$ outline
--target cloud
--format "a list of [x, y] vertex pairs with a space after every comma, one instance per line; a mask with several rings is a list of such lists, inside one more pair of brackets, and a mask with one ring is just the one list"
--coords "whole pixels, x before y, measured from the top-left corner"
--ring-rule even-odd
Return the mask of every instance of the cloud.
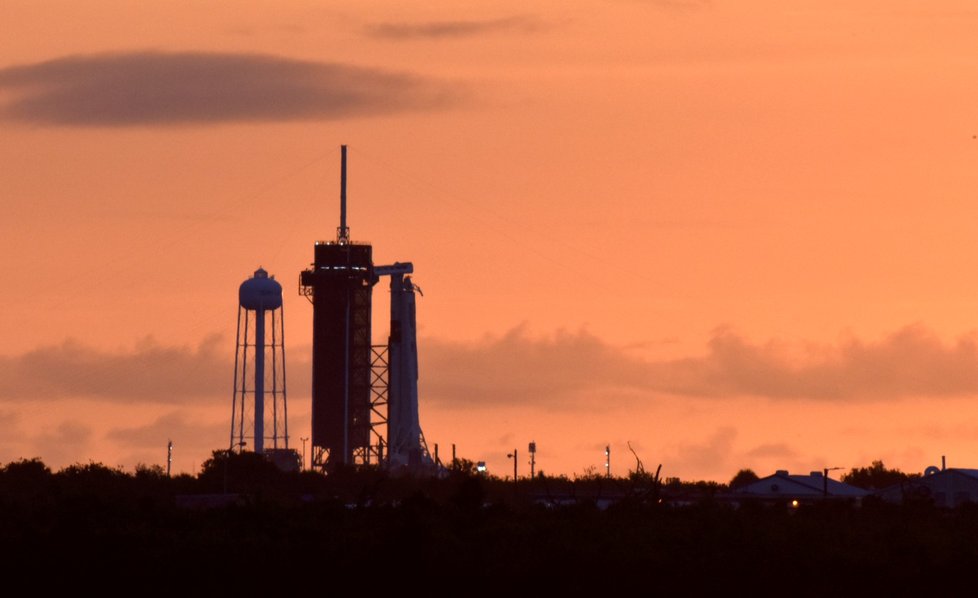
[[0, 68], [0, 91], [13, 97], [0, 107], [0, 118], [31, 123], [73, 126], [99, 126], [172, 125], [337, 119], [388, 114], [402, 111], [438, 108], [452, 103], [458, 98], [457, 89], [413, 75], [336, 63], [307, 61], [270, 55], [196, 52], [172, 53], [147, 51], [139, 52], [67, 56], [44, 62]]
[[173, 440], [175, 447], [220, 445], [220, 440], [228, 441], [229, 429], [227, 423], [204, 423], [190, 420], [184, 413], [172, 412], [161, 416], [151, 422], [143, 425], [110, 429], [106, 434], [107, 439], [132, 448], [159, 448], [165, 446], [168, 440]]
[[686, 466], [704, 469], [714, 468], [723, 465], [730, 459], [734, 440], [738, 434], [733, 427], [725, 426], [717, 429], [705, 442], [685, 444], [681, 446], [674, 457], [665, 459], [669, 463], [681, 462]]
[[766, 443], [757, 446], [746, 452], [745, 456], [750, 459], [760, 459], [764, 458], [775, 459], [795, 459], [798, 455], [796, 450], [784, 443]]
[[[186, 410], [164, 414], [151, 421], [128, 426], [111, 428], [105, 434], [105, 438], [115, 444], [121, 454], [125, 454], [124, 463], [134, 466], [140, 463], [158, 463], [166, 468], [167, 442], [172, 441], [173, 468], [177, 471], [196, 471], [203, 459], [209, 458], [214, 450], [227, 448], [229, 444], [229, 420], [215, 421], [212, 417], [202, 418], [200, 413], [188, 416]], [[230, 407], [228, 403], [228, 410], [220, 415], [229, 415]]]
[[780, 343], [753, 344], [727, 329], [715, 330], [707, 356], [651, 364], [650, 371], [655, 380], [652, 384], [659, 390], [685, 395], [715, 397], [735, 395], [765, 397], [776, 399], [855, 400], [878, 400], [925, 396], [959, 396], [978, 393], [978, 334], [971, 332], [947, 346], [934, 334], [920, 326], [908, 326], [875, 342], [867, 342], [852, 338], [845, 339], [836, 346], [805, 345], [802, 357], [792, 357], [798, 350]]
[[[21, 415], [15, 411], [5, 410], [0, 410], [0, 428], [5, 431], [2, 436], [6, 437], [9, 436], [9, 432], [19, 424], [21, 420]], [[7, 438], [2, 438], [0, 440], [4, 440]]]
[[577, 401], [597, 390], [642, 390], [647, 383], [647, 364], [626, 356], [620, 351], [586, 332], [573, 333], [559, 332], [551, 338], [530, 339], [522, 327], [516, 327], [500, 337], [487, 337], [476, 343], [467, 343], [422, 339], [419, 348], [421, 362], [420, 366], [424, 397], [442, 407], [509, 404], [514, 405], [559, 405]]
[[[666, 395], [716, 400], [739, 397], [758, 397], [781, 401], [800, 400], [848, 402], [884, 401], [916, 397], [965, 397], [978, 394], [978, 333], [971, 332], [948, 344], [921, 326], [910, 326], [871, 342], [849, 337], [834, 345], [790, 344], [774, 341], [754, 343], [728, 329], [716, 329], [703, 355], [670, 360], [646, 361], [585, 331], [561, 331], [549, 336], [531, 337], [523, 326], [472, 343], [428, 338], [419, 340], [421, 402], [443, 409], [515, 406], [573, 409], [628, 406]], [[196, 347], [161, 345], [149, 338], [130, 349], [106, 352], [69, 340], [60, 345], [42, 347], [18, 356], [0, 357], [0, 402], [78, 398], [124, 403], [185, 405], [218, 404], [231, 398], [234, 347], [217, 337], [208, 337]], [[307, 400], [312, 367], [307, 352], [288, 352], [289, 398]]]
[[615, 397], [621, 401], [664, 394], [703, 398], [762, 397], [777, 400], [864, 401], [978, 394], [978, 334], [972, 332], [947, 345], [922, 326], [909, 326], [872, 343], [849, 337], [836, 345], [788, 344], [778, 342], [753, 343], [728, 329], [716, 329], [704, 356], [646, 362], [586, 332], [561, 332], [550, 338], [529, 339], [523, 328], [516, 328], [499, 337], [488, 337], [476, 343], [457, 343], [426, 339], [421, 345], [423, 396], [442, 407], [510, 404], [579, 407], [590, 397]]
[[310, 29], [303, 25], [295, 23], [285, 23], [277, 25], [267, 24], [261, 27], [232, 27], [225, 29], [225, 32], [231, 35], [249, 37], [253, 37], [260, 34], [274, 34], [282, 36], [288, 36], [305, 35], [310, 33]]
[[440, 21], [414, 23], [380, 23], [367, 26], [366, 30], [367, 34], [373, 37], [389, 39], [434, 39], [468, 37], [500, 32], [516, 31], [525, 33], [539, 30], [543, 26], [537, 19], [525, 16], [514, 16], [496, 19], [478, 20]]
[[[131, 348], [108, 351], [92, 348], [72, 339], [55, 346], [43, 346], [18, 356], [0, 356], [0, 403], [11, 403], [65, 399], [92, 399], [124, 404], [219, 405], [226, 401], [229, 409], [233, 386], [234, 364], [234, 346], [218, 334], [204, 338], [197, 347], [161, 345], [151, 338], [144, 339]], [[287, 352], [289, 396], [308, 396], [311, 372], [307, 355], [298, 350], [298, 356]]]
[[9, 410], [0, 410], [0, 429], [4, 430], [0, 438], [0, 464], [22, 458], [23, 453], [22, 446], [23, 440], [25, 435], [21, 428], [22, 417], [19, 413]]
[[691, 10], [712, 7], [713, 4], [712, 0], [636, 0], [667, 10]]
[[91, 447], [92, 430], [88, 427], [73, 421], [64, 421], [52, 432], [41, 433], [33, 439], [33, 447], [35, 452], [48, 466], [83, 462], [88, 454]]
[[184, 404], [216, 396], [230, 396], [233, 371], [233, 345], [229, 348], [217, 335], [206, 339], [196, 348], [163, 346], [148, 338], [132, 349], [109, 352], [98, 350], [69, 339], [59, 346], [42, 347], [16, 357], [0, 357], [0, 399], [5, 401], [44, 400], [64, 398], [92, 398], [124, 403], [150, 402]]

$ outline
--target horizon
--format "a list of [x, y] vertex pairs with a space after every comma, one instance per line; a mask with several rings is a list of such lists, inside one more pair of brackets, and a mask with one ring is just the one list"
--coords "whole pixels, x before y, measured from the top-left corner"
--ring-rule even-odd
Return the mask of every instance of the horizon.
[[[576, 0], [542, 11], [512, 1], [465, 8], [449, 2], [397, 7], [371, 0], [354, 6], [286, 1], [223, 9], [163, 2], [37, 3], [13, 0], [0, 4], [0, 18], [14, 34], [0, 39], [0, 90], [2, 235], [8, 307], [0, 316], [5, 343], [0, 352], [0, 464], [37, 456], [53, 468], [92, 461], [114, 466], [161, 463], [168, 440], [174, 441], [174, 472], [191, 472], [227, 440], [230, 426], [237, 286], [261, 266], [283, 284], [291, 447], [309, 434], [312, 307], [298, 292], [298, 274], [312, 262], [314, 242], [332, 238], [339, 220], [339, 147], [349, 145], [348, 220], [352, 240], [372, 243], [375, 263], [413, 262], [418, 285], [419, 416], [428, 446], [450, 447], [497, 472], [512, 470], [507, 454], [537, 442], [537, 470], [571, 476], [604, 467], [604, 447], [611, 445], [613, 474], [635, 463], [629, 445], [649, 468], [663, 463], [663, 476], [724, 482], [743, 467], [762, 473], [860, 467], [877, 460], [904, 471], [921, 471], [946, 457], [949, 467], [978, 466], [978, 276], [973, 242], [978, 149], [974, 69], [978, 12], [965, 2], [840, 4], [705, 0]], [[383, 282], [374, 290], [374, 342], [387, 338]]]

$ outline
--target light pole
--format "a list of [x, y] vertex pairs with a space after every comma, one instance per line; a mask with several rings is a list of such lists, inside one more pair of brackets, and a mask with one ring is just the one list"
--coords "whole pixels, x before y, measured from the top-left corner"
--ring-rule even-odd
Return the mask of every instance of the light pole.
[[301, 437], [300, 439], [302, 443], [302, 465], [300, 470], [305, 470], [306, 458], [306, 451], [305, 449], [306, 443], [309, 439], [306, 437]]
[[514, 487], [518, 477], [518, 454], [517, 449], [514, 449], [513, 453], [507, 455], [507, 457], [513, 459], [514, 469]]
[[536, 445], [535, 441], [531, 441], [528, 448], [530, 455], [531, 480], [535, 478], [535, 461]]
[[831, 468], [823, 468], [823, 498], [827, 498], [828, 494], [828, 475], [830, 471], [845, 469], [841, 467], [833, 467]]
[[606, 461], [605, 459], [606, 477], [610, 477], [610, 445], [606, 445], [605, 453]]

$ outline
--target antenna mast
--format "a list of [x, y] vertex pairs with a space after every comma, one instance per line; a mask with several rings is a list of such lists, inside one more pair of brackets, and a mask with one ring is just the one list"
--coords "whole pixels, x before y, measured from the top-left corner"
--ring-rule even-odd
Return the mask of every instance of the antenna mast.
[[340, 225], [337, 230], [337, 242], [342, 245], [349, 244], [349, 228], [347, 227], [346, 210], [347, 149], [347, 145], [341, 145], [341, 179], [340, 202]]

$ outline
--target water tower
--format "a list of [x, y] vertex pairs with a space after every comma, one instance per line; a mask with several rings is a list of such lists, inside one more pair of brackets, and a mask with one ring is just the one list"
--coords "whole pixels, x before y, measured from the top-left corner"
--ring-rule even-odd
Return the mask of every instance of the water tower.
[[258, 454], [277, 453], [288, 449], [288, 442], [284, 334], [284, 316], [281, 285], [263, 269], [259, 268], [254, 275], [240, 285], [230, 443], [230, 449], [244, 450], [246, 446]]

